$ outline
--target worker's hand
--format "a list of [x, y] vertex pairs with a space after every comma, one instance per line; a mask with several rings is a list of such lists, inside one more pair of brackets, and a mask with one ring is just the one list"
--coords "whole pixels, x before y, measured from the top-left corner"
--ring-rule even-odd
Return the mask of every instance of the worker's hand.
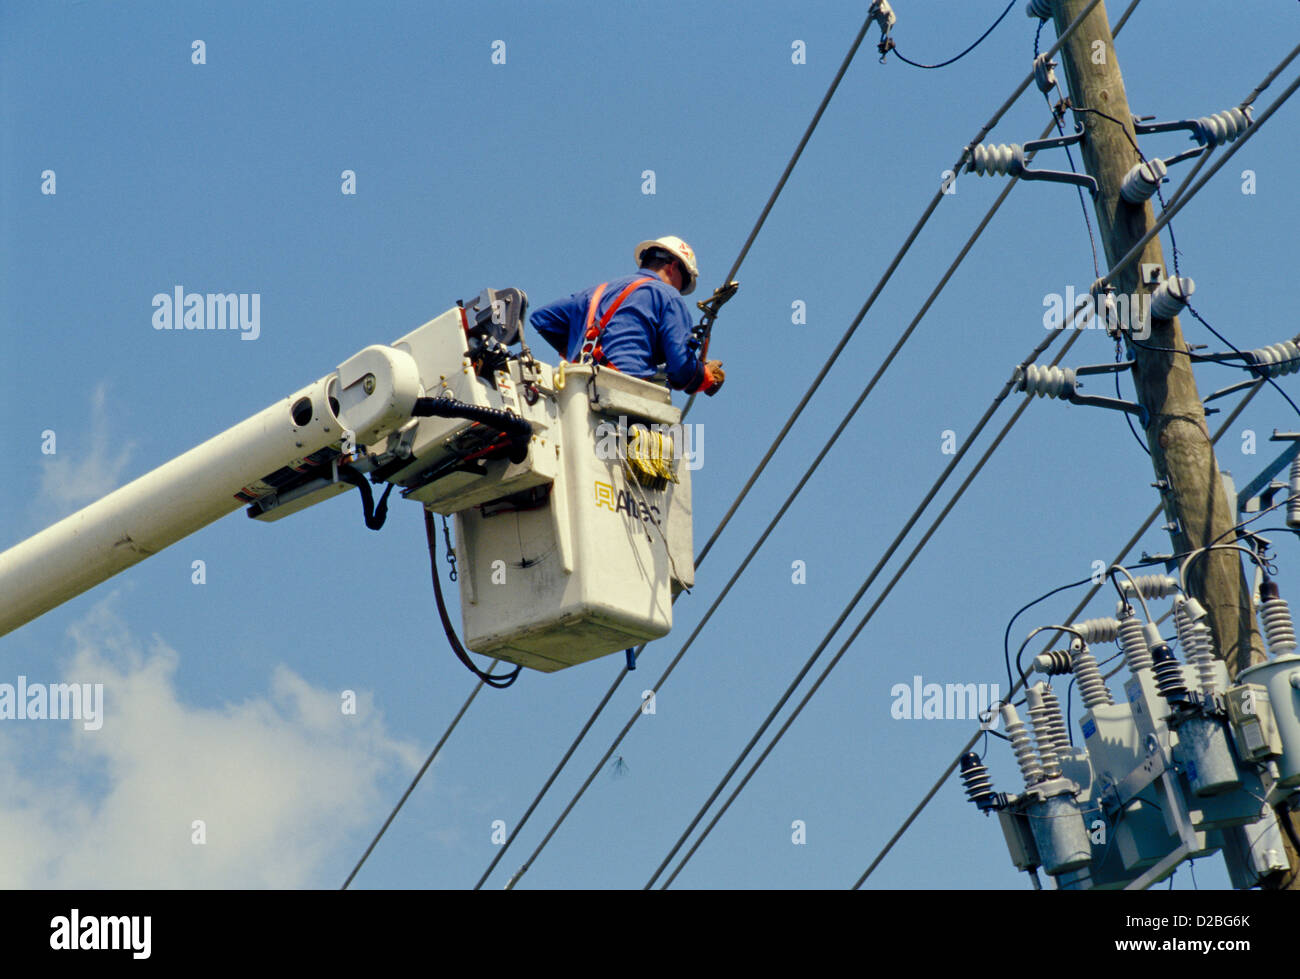
[[725, 374], [721, 360], [710, 360], [705, 363], [705, 378], [700, 390], [708, 396], [714, 395], [721, 387], [725, 380]]

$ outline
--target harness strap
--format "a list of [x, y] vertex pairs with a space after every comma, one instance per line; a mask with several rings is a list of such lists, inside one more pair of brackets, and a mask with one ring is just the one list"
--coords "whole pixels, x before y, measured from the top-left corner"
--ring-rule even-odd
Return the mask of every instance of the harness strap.
[[577, 363], [582, 364], [590, 360], [601, 366], [607, 366], [617, 370], [615, 366], [607, 360], [601, 347], [600, 340], [606, 327], [618, 309], [631, 293], [643, 284], [652, 281], [653, 277], [648, 276], [634, 280], [619, 293], [601, 318], [598, 324], [594, 321], [600, 300], [609, 283], [602, 283], [594, 291], [588, 306], [585, 324], [584, 340]]

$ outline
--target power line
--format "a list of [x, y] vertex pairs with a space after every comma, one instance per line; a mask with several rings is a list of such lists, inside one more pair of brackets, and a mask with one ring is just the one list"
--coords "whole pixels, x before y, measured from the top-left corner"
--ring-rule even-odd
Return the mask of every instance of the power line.
[[[907, 817], [864, 872], [853, 885], [853, 889], [859, 889], [914, 821], [956, 769], [962, 755], [971, 750], [983, 733], [978, 731], [957, 754], [936, 782]], [[1262, 381], [1252, 387], [1228, 416], [1212, 438], [1211, 445], [1216, 444], [1263, 386]], [[1119, 551], [1111, 564], [1121, 563], [1164, 509], [1158, 505]], [[1077, 617], [1102, 588], [1104, 584], [1094, 584], [1064, 621], [1073, 622]], [[1052, 633], [1042, 651], [1048, 651], [1060, 633]], [[1008, 699], [1014, 695], [1023, 678], [1007, 695]]]
[[[1190, 186], [1196, 170], [1188, 174], [1154, 225], [1107, 274], [1107, 281], [1137, 256], [1145, 246], [1227, 161], [1290, 96], [1300, 84], [1300, 76], [1292, 83], [1242, 135], [1228, 152], [1219, 158], [1212, 169], [1195, 185]], [[858, 889], [937, 792], [939, 788], [957, 767], [961, 755], [970, 750], [979, 737], [978, 733], [967, 744], [947, 768], [943, 774], [853, 886]], [[1265, 384], [1262, 378], [1247, 394], [1222, 424], [1210, 442], [1213, 446]], [[1121, 562], [1162, 511], [1162, 506], [1157, 506], [1111, 564]], [[1300, 51], [1298, 45], [1248, 98], [1252, 101], [1285, 67]], [[1066, 620], [1072, 621], [1100, 589], [1102, 585], [1094, 585]], [[1058, 634], [1053, 632], [1044, 648], [1044, 653], [1050, 648]]]
[[[486, 684], [480, 679], [447, 728], [365, 851], [339, 890], [346, 890], [376, 846], [408, 798], [412, 793], [478, 694]], [[489, 673], [500, 660], [494, 659], [488, 670]]]
[[[896, 550], [1005, 398], [1023, 375], [1024, 369], [1036, 359], [1057, 336], [1053, 333], [1043, 340], [1017, 368], [995, 397], [958, 452], [890, 545], [763, 722], [647, 884], [648, 889], [675, 854], [811, 668]], [[892, 578], [758, 758], [663, 884], [665, 889], [672, 883], [798, 716], [902, 577], [1027, 408], [1031, 400], [1027, 396], [1010, 418]], [[1052, 362], [1054, 367], [1081, 335], [1076, 329]]]
[[[883, 601], [889, 590], [898, 579], [911, 561], [911, 556], [901, 570], [860, 623], [853, 633], [825, 669], [821, 675], [761, 755], [755, 762], [739, 785], [733, 792], [691, 848], [683, 858], [663, 886], [667, 887], [681, 870], [725, 812], [732, 802], [736, 798], [759, 767], [795, 719], [826, 677], [838, 662], [859, 631], [863, 628], [870, 617]], [[672, 855], [689, 834], [690, 831], [720, 792], [722, 788], [734, 773], [745, 756], [761, 735], [785, 701], [810, 667], [832, 635], [838, 628], [843, 619], [841, 618], [832, 628], [830, 633], [801, 672], [796, 678], [768, 717], [760, 727], [759, 731], [743, 751], [727, 774], [715, 789], [713, 794], [697, 814], [691, 825], [679, 840], [674, 849], [656, 871], [647, 887], [651, 886]], [[1257, 122], [1250, 132], [1243, 135], [1242, 140], [1253, 133], [1256, 128], [1265, 121], [1280, 104], [1285, 101], [1300, 83], [1300, 77], [1296, 82], [1273, 103]], [[1180, 207], [1193, 197], [1225, 162], [1231, 155], [1231, 151], [1223, 157], [1182, 200]], [[1120, 260], [1108, 275], [1108, 279], [1112, 276], [1123, 266], [1124, 260]], [[865, 583], [852, 604], [855, 604], [868, 587]], [[1240, 142], [1233, 148], [1233, 152], [1240, 146]], [[1152, 229], [1152, 233], [1157, 232], [1158, 227]], [[929, 534], [918, 547], [923, 545]], [[881, 565], [876, 565], [878, 570]], [[1168, 218], [1164, 222], [1168, 224]]]
[[[697, 567], [703, 561], [747, 494], [761, 474], [806, 406], [842, 350], [843, 350], [888, 282], [933, 212], [944, 194], [942, 185], [929, 204], [862, 307], [836, 346], [827, 357], [821, 369], [749, 478], [696, 560]], [[929, 305], [937, 295], [942, 286], [955, 270], [956, 266], [964, 256], [1007, 195], [1016, 181], [1013, 179], [983, 220], [976, 233], [968, 242], [960, 254], [958, 259], [941, 280], [941, 285], [936, 288], [920, 314], [915, 318], [904, 335], [891, 351], [886, 362], [877, 372], [851, 412], [849, 418], [865, 399], [883, 371], [893, 359]], [[584, 784], [580, 788], [564, 811], [548, 833], [542, 845], [537, 848], [532, 855], [512, 878], [507, 887], [511, 887], [528, 868], [535, 857], [558, 828], [607, 760], [640, 715], [639, 709], [631, 718], [616, 737], [613, 743]], [[971, 151], [970, 147], [979, 143], [997, 123], [1014, 102], [1028, 87], [1034, 77], [1032, 71], [1020, 84], [1008, 99], [1003, 103], [968, 146], [964, 148], [961, 156], [952, 169], [954, 173], [960, 171]], [[1062, 33], [1055, 44], [1049, 49], [1048, 56], [1055, 53], [1087, 16], [1100, 0], [1093, 0]], [[663, 673], [656, 685], [656, 690], [660, 687], [680, 661], [686, 650], [702, 627], [702, 622]], [[534, 809], [563, 766], [562, 761], [544, 788], [533, 801], [529, 808]], [[577, 740], [580, 740], [596, 717], [594, 713]], [[820, 461], [820, 455], [801, 483], [805, 482]], [[492, 864], [493, 868], [504, 853], [504, 846], [494, 859]], [[714, 608], [732, 587], [730, 582], [714, 606]], [[774, 520], [769, 526], [767, 533], [776, 525]], [[748, 557], [740, 570], [742, 571], [750, 558]], [[621, 674], [614, 686], [621, 682]], [[601, 706], [608, 701], [608, 693]], [[566, 759], [572, 754], [572, 749], [566, 755]], [[711, 608], [705, 619], [713, 613]], [[787, 506], [793, 499], [793, 495], [787, 502]], [[513, 834], [506, 846], [514, 839]], [[850, 419], [846, 418], [842, 426]], [[829, 444], [822, 454], [829, 449]], [[833, 439], [839, 437], [837, 432]], [[596, 714], [601, 710], [598, 706]], [[643, 649], [643, 644], [638, 650]]]
[[[726, 276], [724, 283], [733, 280], [784, 187], [875, 18], [869, 14], [864, 21], [778, 181]], [[500, 849], [475, 886], [475, 890], [480, 889], [551, 786], [626, 676], [626, 670], [621, 670], [522, 817], [511, 836]], [[808, 393], [720, 522], [694, 562], [699, 567], [780, 444], [816, 387], [820, 377], [809, 389]], [[695, 395], [691, 395], [681, 415], [684, 419], [694, 402]], [[644, 643], [634, 649], [632, 653], [634, 660], [645, 647]]]
[[959, 60], [974, 49], [995, 30], [1015, 4], [1015, 0], [1011, 0], [1000, 16], [994, 22], [976, 41], [957, 55], [945, 61], [931, 65], [914, 62], [907, 58], [893, 46], [889, 48], [902, 61], [914, 67], [925, 69], [938, 69], [949, 65]]
[[1290, 97], [1300, 85], [1300, 76], [1297, 76], [1284, 92], [1268, 107], [1216, 161], [1196, 183], [1189, 187], [1195, 172], [1190, 173], [1171, 197], [1168, 208], [1163, 209], [1151, 227], [1109, 271], [1103, 279], [1102, 283], [1112, 283], [1116, 275], [1137, 259], [1148, 242], [1154, 238], [1227, 162]]

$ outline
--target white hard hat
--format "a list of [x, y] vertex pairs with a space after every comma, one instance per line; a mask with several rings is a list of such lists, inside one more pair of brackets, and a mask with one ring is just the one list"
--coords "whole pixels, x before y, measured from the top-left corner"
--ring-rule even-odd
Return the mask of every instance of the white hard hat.
[[651, 248], [659, 248], [670, 253], [681, 261], [687, 272], [687, 280], [680, 291], [682, 295], [688, 295], [694, 290], [699, 274], [693, 249], [683, 240], [675, 236], [666, 236], [658, 239], [643, 241], [635, 248], [634, 259], [639, 268], [642, 263], [642, 255]]

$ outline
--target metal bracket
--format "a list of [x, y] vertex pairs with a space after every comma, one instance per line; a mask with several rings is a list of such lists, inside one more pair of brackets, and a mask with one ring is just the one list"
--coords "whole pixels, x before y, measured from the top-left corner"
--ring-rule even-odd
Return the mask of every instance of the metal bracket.
[[1033, 169], [1028, 166], [1028, 159], [1039, 150], [1076, 145], [1085, 137], [1080, 125], [1073, 134], [1030, 141], [1024, 144], [983, 144], [965, 147], [969, 158], [965, 167], [967, 172], [1004, 174], [1028, 181], [1039, 180], [1071, 184], [1084, 187], [1094, 194], [1098, 192], [1098, 182], [1090, 175], [1064, 171]]
[[1082, 142], [1084, 135], [1081, 126], [1074, 134], [1053, 137], [1027, 142], [1020, 147], [1015, 159], [1020, 171], [1016, 176], [1024, 180], [1044, 180], [1072, 184], [1085, 187], [1095, 195], [1098, 191], [1098, 182], [1089, 175], [1064, 171], [1046, 170], [1032, 170], [1025, 166], [1025, 155], [1036, 153], [1042, 149], [1072, 146]]
[[[1261, 498], [1257, 501], [1260, 509], [1267, 507], [1278, 490], [1287, 489], [1289, 484], [1278, 483], [1273, 478], [1293, 461], [1300, 452], [1300, 433], [1280, 433], [1275, 431], [1269, 441], [1287, 441], [1292, 443], [1260, 473], [1237, 494], [1236, 504], [1238, 513], [1252, 513], [1257, 511], [1249, 507], [1257, 494], [1261, 494]], [[1267, 495], [1269, 499], [1263, 499], [1263, 495]]]

